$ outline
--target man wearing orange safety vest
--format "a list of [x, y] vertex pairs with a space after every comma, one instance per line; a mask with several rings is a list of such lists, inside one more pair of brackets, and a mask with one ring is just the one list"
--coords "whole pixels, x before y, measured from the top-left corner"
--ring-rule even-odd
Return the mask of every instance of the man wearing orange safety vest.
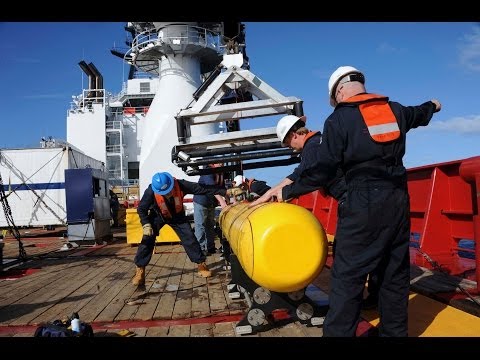
[[192, 182], [174, 178], [169, 172], [158, 172], [152, 178], [152, 182], [144, 192], [137, 210], [143, 230], [142, 240], [138, 247], [134, 260], [136, 267], [136, 274], [132, 280], [133, 286], [145, 285], [145, 267], [151, 260], [156, 238], [161, 228], [166, 224], [170, 225], [177, 234], [186, 253], [190, 260], [198, 265], [198, 275], [205, 277], [212, 276], [205, 263], [206, 257], [202, 251], [183, 208], [183, 199], [186, 194], [218, 195], [225, 196], [226, 191], [225, 187], [213, 185], [202, 185]]
[[325, 186], [336, 174], [339, 168], [345, 173], [347, 193], [344, 205], [339, 207], [336, 234], [336, 253], [332, 268], [329, 298], [329, 309], [324, 322], [324, 336], [354, 336], [360, 319], [360, 311], [365, 281], [369, 273], [381, 274], [378, 279], [378, 308], [380, 316], [379, 336], [408, 336], [408, 301], [410, 278], [409, 246], [410, 230], [409, 196], [407, 186], [407, 173], [402, 161], [406, 146], [406, 134], [410, 129], [428, 125], [434, 113], [440, 111], [442, 105], [435, 99], [416, 106], [404, 106], [397, 102], [389, 101], [389, 97], [367, 93], [364, 85], [365, 79], [362, 72], [351, 66], [341, 66], [331, 75], [328, 85], [331, 106], [335, 107], [334, 112], [326, 119], [317, 164], [303, 172], [296, 181], [275, 194], [278, 200], [289, 199]]
[[[310, 131], [306, 126], [306, 116], [287, 115], [280, 119], [276, 128], [277, 135], [283, 147], [289, 147], [301, 153], [300, 154], [301, 160], [299, 165], [295, 168], [293, 172], [276, 185], [266, 192], [258, 199], [252, 202], [250, 206], [254, 206], [268, 201], [285, 186], [291, 184], [296, 181], [302, 172], [314, 165], [319, 159], [319, 150], [322, 139], [322, 135], [320, 131]], [[343, 174], [339, 171], [338, 175], [327, 184], [323, 189], [330, 195], [340, 202], [342, 196], [345, 192], [345, 182], [343, 178]]]

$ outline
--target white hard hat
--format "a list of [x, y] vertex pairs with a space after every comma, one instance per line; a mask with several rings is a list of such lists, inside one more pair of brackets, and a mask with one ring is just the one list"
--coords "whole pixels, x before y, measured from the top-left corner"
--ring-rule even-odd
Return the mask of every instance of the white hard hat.
[[241, 175], [237, 175], [233, 180], [234, 183], [235, 181], [235, 187], [237, 187], [241, 185], [241, 184], [245, 182], [245, 177]]
[[364, 83], [363, 73], [357, 69], [351, 66], [340, 66], [331, 75], [328, 83], [328, 87], [330, 102], [331, 105], [334, 106], [336, 105], [335, 97], [335, 93], [337, 86], [341, 79], [350, 74], [359, 74], [362, 76], [361, 79], [348, 80], [351, 81], [360, 81]]
[[277, 124], [276, 130], [277, 136], [281, 142], [283, 147], [287, 145], [283, 143], [286, 136], [293, 126], [297, 121], [301, 121], [306, 122], [306, 116], [302, 116], [300, 117], [293, 115], [286, 115], [279, 120]]

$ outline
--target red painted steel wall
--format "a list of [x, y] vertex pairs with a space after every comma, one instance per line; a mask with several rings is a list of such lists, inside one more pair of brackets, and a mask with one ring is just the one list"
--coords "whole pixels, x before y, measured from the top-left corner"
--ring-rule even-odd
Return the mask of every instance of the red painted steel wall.
[[[476, 260], [459, 257], [458, 252], [458, 244], [460, 240], [474, 240], [476, 245], [480, 240], [480, 219], [479, 215], [480, 177], [480, 156], [471, 158], [408, 169], [408, 187], [411, 205], [411, 243], [412, 247], [411, 260], [419, 265], [432, 268], [432, 262], [426, 261], [427, 256], [449, 274], [464, 276], [476, 274], [475, 278], [480, 279], [480, 266], [478, 266], [480, 255], [480, 246], [475, 246], [475, 250], [461, 249], [462, 251], [476, 253]], [[319, 220], [328, 234], [335, 235], [337, 215], [337, 201], [319, 191], [316, 191], [302, 196], [293, 202], [312, 211]], [[477, 280], [477, 287], [480, 285]]]
[[317, 218], [320, 222], [324, 228], [327, 234], [334, 235], [336, 231], [337, 215], [337, 201], [333, 198], [324, 194], [323, 192], [317, 190], [311, 193], [300, 196], [299, 198], [292, 201], [292, 203], [302, 206], [311, 211]]

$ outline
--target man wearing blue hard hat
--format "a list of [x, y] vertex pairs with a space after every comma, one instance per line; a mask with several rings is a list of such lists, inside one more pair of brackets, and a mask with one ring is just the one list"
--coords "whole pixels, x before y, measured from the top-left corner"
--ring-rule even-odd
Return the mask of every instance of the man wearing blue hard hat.
[[225, 196], [227, 190], [223, 187], [212, 185], [201, 185], [197, 183], [175, 178], [168, 172], [159, 172], [152, 177], [152, 181], [144, 193], [137, 209], [143, 229], [143, 235], [142, 240], [138, 247], [134, 260], [136, 267], [136, 274], [132, 280], [133, 286], [145, 285], [145, 267], [150, 262], [157, 237], [163, 225], [168, 224], [177, 234], [190, 260], [198, 265], [198, 275], [205, 277], [211, 277], [211, 272], [205, 264], [206, 257], [202, 251], [183, 208], [183, 199], [186, 194], [203, 195], [218, 195]]

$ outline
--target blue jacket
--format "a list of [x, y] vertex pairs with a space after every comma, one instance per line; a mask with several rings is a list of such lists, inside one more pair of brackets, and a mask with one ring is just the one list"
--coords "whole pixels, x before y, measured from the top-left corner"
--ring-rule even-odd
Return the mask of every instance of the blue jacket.
[[[214, 195], [198, 195], [198, 194], [193, 196], [193, 202], [201, 205], [205, 207], [216, 207], [218, 204], [218, 202]], [[201, 175], [198, 181], [198, 184], [203, 185], [219, 185], [217, 184], [216, 183], [216, 174], [207, 174], [205, 175]], [[224, 184], [219, 184], [222, 185]]]

